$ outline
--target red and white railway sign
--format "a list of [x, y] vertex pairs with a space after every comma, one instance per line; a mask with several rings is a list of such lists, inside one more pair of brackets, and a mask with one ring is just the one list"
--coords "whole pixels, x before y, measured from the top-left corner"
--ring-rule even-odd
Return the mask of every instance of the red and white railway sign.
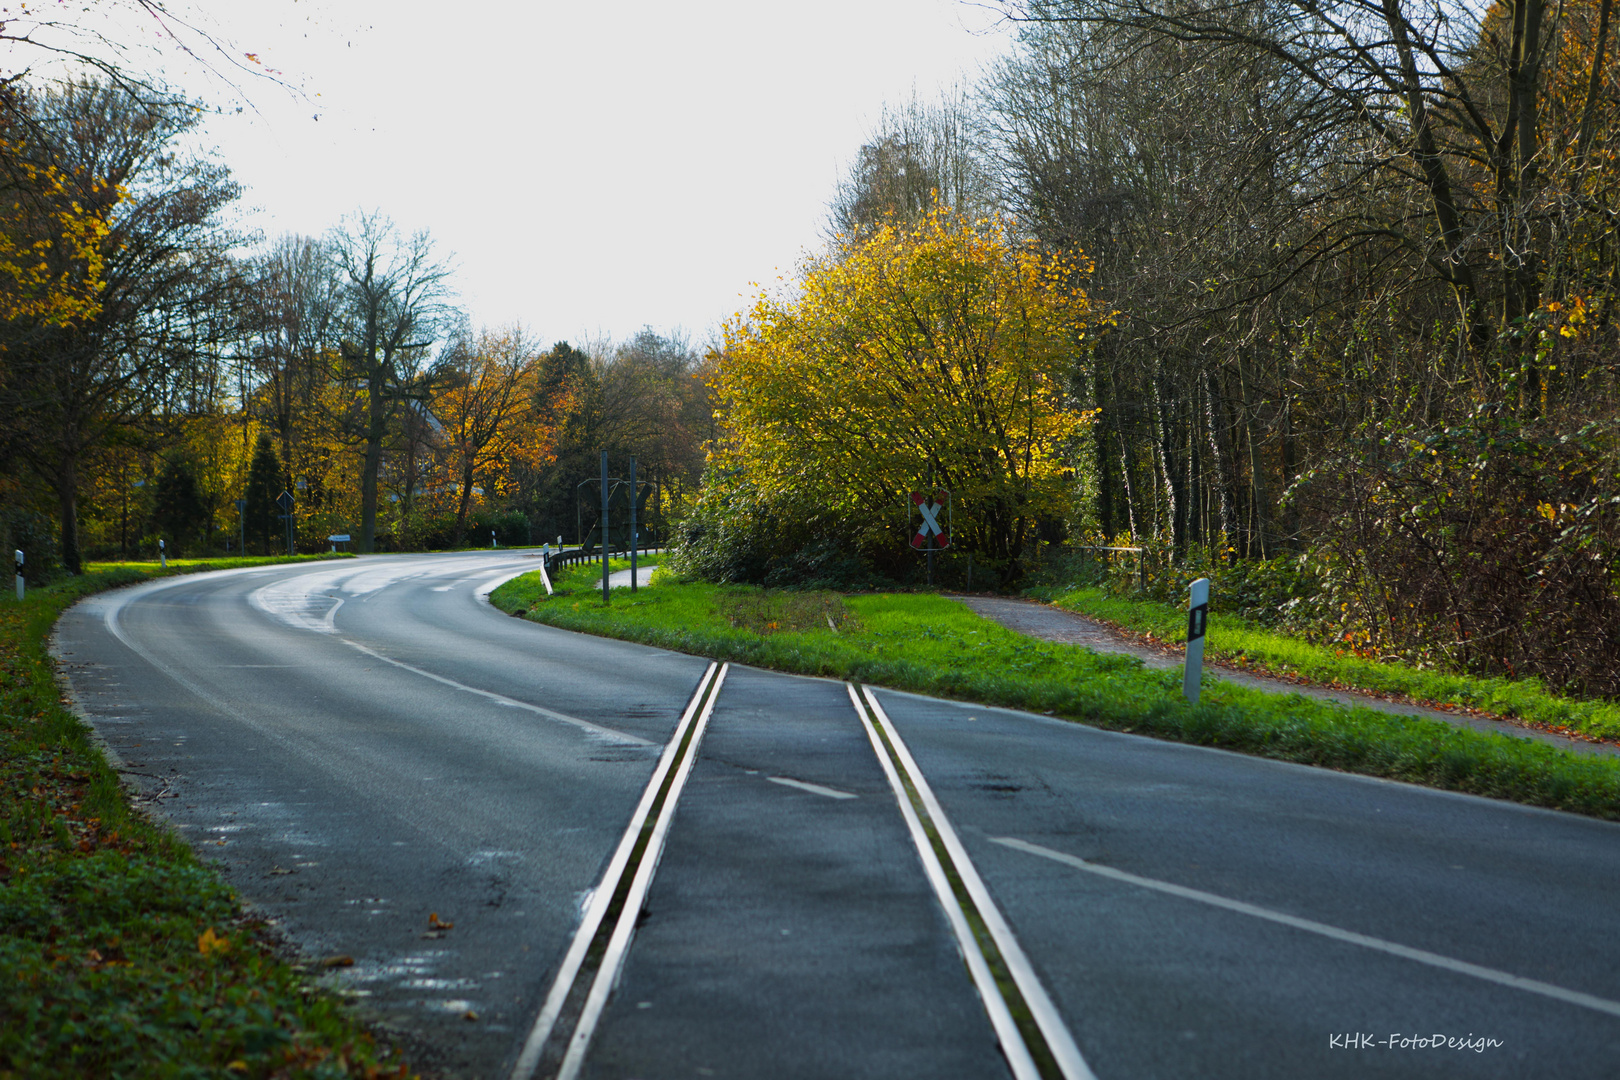
[[911, 502], [920, 517], [911, 535], [910, 544], [915, 549], [923, 551], [943, 549], [950, 547], [949, 526], [949, 507], [950, 493], [942, 488], [929, 491], [914, 491], [910, 493]]

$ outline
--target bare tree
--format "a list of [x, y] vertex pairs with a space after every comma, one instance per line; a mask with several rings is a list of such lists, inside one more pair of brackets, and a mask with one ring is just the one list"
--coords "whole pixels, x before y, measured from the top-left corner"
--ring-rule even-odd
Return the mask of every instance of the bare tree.
[[975, 113], [967, 91], [959, 87], [947, 92], [936, 102], [923, 102], [915, 96], [899, 107], [885, 107], [875, 131], [860, 149], [845, 178], [839, 183], [829, 210], [829, 230], [836, 236], [848, 236], [889, 219], [908, 222], [938, 206], [949, 206], [973, 218], [992, 208], [996, 187], [974, 130]]
[[[1519, 322], [1540, 303], [1550, 230], [1545, 188], [1554, 160], [1570, 152], [1563, 139], [1549, 140], [1545, 118], [1548, 85], [1560, 39], [1563, 7], [1540, 0], [1510, 0], [1488, 8], [1450, 0], [1425, 5], [1394, 0], [1376, 6], [1348, 0], [1221, 0], [1042, 0], [1006, 6], [1014, 18], [1037, 24], [1070, 24], [1104, 28], [1133, 47], [1167, 46], [1202, 54], [1221, 52], [1265, 59], [1281, 68], [1313, 101], [1317, 131], [1332, 130], [1331, 165], [1369, 180], [1362, 213], [1330, 223], [1329, 244], [1375, 233], [1400, 247], [1414, 265], [1451, 289], [1471, 346], [1494, 378], [1522, 370], [1532, 393], [1540, 378], [1539, 363], [1525, 352]], [[1588, 92], [1582, 122], [1586, 137], [1569, 132], [1574, 154], [1583, 156], [1598, 95]], [[1605, 52], [1601, 42], [1591, 58], [1590, 86], [1603, 84]]]
[[390, 422], [405, 399], [423, 395], [423, 360], [451, 317], [449, 280], [452, 266], [435, 252], [433, 242], [425, 231], [403, 237], [391, 221], [377, 212], [348, 218], [328, 235], [327, 249], [341, 283], [340, 353], [342, 381], [353, 389], [357, 399], [348, 427], [363, 450], [360, 551], [374, 551], [379, 475]]
[[288, 234], [275, 242], [268, 252], [252, 264], [253, 284], [249, 294], [251, 333], [244, 345], [239, 372], [243, 402], [256, 396], [280, 443], [280, 458], [290, 475], [303, 473], [299, 458], [304, 449], [294, 444], [320, 406], [323, 393], [334, 373], [331, 364], [341, 312], [341, 290], [335, 267], [320, 239]]

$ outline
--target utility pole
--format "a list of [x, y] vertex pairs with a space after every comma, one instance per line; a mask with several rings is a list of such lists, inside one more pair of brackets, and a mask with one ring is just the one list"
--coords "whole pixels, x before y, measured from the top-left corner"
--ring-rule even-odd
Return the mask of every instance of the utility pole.
[[601, 521], [600, 528], [602, 548], [602, 589], [604, 604], [610, 603], [609, 592], [609, 517], [608, 454], [604, 449], [600, 455], [601, 467]]
[[629, 520], [631, 544], [630, 555], [631, 579], [631, 593], [635, 593], [637, 588], [636, 575], [638, 542], [636, 510], [637, 496], [636, 465], [636, 459], [632, 456], [630, 460], [629, 480], [630, 488], [630, 516]]

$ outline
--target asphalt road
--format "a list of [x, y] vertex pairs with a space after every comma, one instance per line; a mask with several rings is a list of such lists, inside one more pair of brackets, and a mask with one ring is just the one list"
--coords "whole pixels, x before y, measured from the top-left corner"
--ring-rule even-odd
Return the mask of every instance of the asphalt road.
[[[710, 698], [704, 659], [552, 630], [495, 613], [478, 592], [534, 564], [517, 552], [376, 558], [171, 579], [85, 601], [60, 623], [57, 650], [78, 701], [149, 804], [170, 819], [296, 947], [410, 1042], [417, 1066], [451, 1076], [505, 1078], [523, 1061], [550, 1076], [595, 984], [558, 977], [583, 922], [605, 904], [622, 857], [646, 885], [645, 910], [618, 917], [628, 944], [621, 967], [597, 975], [603, 1003], [577, 1062], [582, 1077], [1009, 1076], [1024, 1067], [963, 959], [964, 896], [982, 879], [980, 921], [1002, 921], [1055, 1023], [1078, 1051], [1067, 1075], [1101, 1077], [1612, 1077], [1620, 1060], [1620, 827], [1575, 817], [880, 690], [868, 729], [843, 684], [732, 667]], [[568, 992], [556, 1036], [525, 1060], [545, 1003]], [[1439, 1034], [1464, 1046], [1414, 1046]]]

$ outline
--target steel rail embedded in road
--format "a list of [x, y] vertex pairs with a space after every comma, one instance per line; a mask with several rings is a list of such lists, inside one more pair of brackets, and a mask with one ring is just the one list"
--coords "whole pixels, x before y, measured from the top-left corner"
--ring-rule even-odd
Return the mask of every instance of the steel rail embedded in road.
[[[1034, 1080], [1054, 1072], [1065, 1080], [1096, 1080], [1060, 1015], [982, 881], [923, 775], [870, 688], [845, 685], [897, 800], [928, 877], [956, 937], [964, 959], [1016, 1080]], [[991, 940], [992, 948], [987, 950], [968, 922], [975, 919]], [[997, 963], [1011, 980], [1012, 988], [1002, 986], [990, 967]], [[1035, 1030], [1029, 1031], [1014, 1017], [1014, 1009], [1028, 1016]], [[961, 893], [951, 884], [951, 876], [962, 885]], [[1050, 1065], [1046, 1068], [1036, 1062], [1037, 1055]]]
[[[531, 1080], [544, 1059], [559, 1020], [582, 980], [594, 945], [604, 945], [556, 1075], [560, 1080], [577, 1076], [603, 1008], [624, 959], [662, 850], [673, 813], [729, 666], [709, 664], [651, 778], [599, 885], [593, 892], [579, 928], [510, 1075], [512, 1080]], [[603, 924], [617, 903], [618, 916], [610, 933]]]

